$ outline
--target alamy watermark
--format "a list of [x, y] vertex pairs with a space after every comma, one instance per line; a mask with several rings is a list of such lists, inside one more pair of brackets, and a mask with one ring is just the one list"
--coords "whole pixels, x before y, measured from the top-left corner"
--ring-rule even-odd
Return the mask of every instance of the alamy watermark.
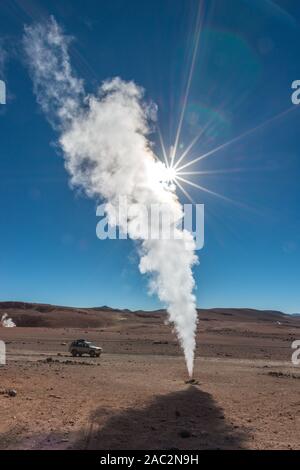
[[292, 360], [293, 365], [300, 365], [300, 340], [296, 340], [292, 343], [291, 347], [296, 350], [293, 352], [291, 360]]
[[113, 204], [102, 204], [97, 207], [96, 215], [101, 218], [97, 225], [96, 230], [97, 237], [102, 240], [109, 239], [120, 239], [167, 240], [183, 239], [183, 230], [188, 232], [193, 236], [195, 243], [195, 249], [200, 250], [204, 245], [204, 204], [184, 204], [182, 208], [183, 212], [176, 206], [171, 208], [169, 204], [158, 203], [152, 204], [147, 204], [129, 203], [126, 196], [120, 196], [117, 202]]
[[6, 104], [6, 85], [4, 81], [2, 80], [0, 80], [0, 104]]
[[0, 340], [0, 366], [6, 364], [6, 346], [4, 341]]
[[291, 100], [294, 105], [299, 105], [300, 103], [300, 80], [294, 80], [292, 83], [291, 88], [294, 90], [291, 96]]

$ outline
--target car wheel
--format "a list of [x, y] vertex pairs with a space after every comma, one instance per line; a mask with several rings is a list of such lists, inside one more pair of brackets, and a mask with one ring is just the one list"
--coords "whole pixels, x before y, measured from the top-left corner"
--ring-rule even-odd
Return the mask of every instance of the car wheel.
[[93, 351], [90, 352], [90, 357], [95, 357], [95, 352]]

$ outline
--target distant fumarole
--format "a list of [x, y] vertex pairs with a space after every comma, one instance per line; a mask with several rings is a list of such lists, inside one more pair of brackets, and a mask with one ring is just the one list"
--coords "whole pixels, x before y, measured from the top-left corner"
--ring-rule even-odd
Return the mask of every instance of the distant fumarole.
[[6, 86], [4, 81], [0, 80], [0, 104], [6, 104]]

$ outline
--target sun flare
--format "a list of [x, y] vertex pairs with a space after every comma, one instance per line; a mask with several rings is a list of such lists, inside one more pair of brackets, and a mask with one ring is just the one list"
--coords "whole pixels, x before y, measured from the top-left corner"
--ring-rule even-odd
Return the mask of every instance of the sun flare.
[[176, 180], [177, 172], [175, 168], [170, 166], [166, 168], [166, 179], [168, 183], [174, 183]]

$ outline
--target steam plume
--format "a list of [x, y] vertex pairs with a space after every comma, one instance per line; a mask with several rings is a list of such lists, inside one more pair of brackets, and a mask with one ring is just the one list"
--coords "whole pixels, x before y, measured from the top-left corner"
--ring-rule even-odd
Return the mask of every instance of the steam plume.
[[[182, 208], [174, 192], [161, 183], [160, 176], [165, 168], [164, 164], [158, 161], [152, 151], [150, 143], [147, 137], [156, 118], [156, 106], [143, 100], [143, 89], [132, 82], [125, 82], [118, 77], [103, 82], [96, 95], [85, 95], [82, 81], [75, 77], [71, 69], [68, 51], [68, 39], [63, 33], [53, 18], [47, 23], [25, 28], [24, 44], [38, 101], [50, 121], [60, 132], [59, 143], [64, 155], [66, 168], [70, 175], [72, 185], [83, 188], [88, 196], [98, 199], [105, 198], [108, 217], [112, 224], [116, 221], [117, 207], [121, 190], [122, 196], [126, 196], [129, 204], [142, 204], [148, 207], [152, 204], [163, 204], [162, 212], [170, 216], [170, 225], [180, 221], [183, 215]], [[150, 287], [167, 307], [169, 319], [173, 324], [183, 349], [189, 374], [192, 377], [193, 369], [197, 315], [193, 293], [194, 283], [191, 266], [197, 261], [193, 237], [188, 231], [176, 228], [176, 239], [147, 239], [146, 229], [148, 222], [143, 211], [136, 210], [129, 218], [127, 229], [130, 237], [139, 240], [140, 266], [141, 273], [150, 273]], [[119, 228], [124, 229], [122, 220], [118, 220]]]
[[8, 317], [7, 313], [4, 313], [2, 316], [1, 321], [1, 323], [0, 321], [2, 327], [16, 327], [16, 325], [13, 321], [13, 320]]

